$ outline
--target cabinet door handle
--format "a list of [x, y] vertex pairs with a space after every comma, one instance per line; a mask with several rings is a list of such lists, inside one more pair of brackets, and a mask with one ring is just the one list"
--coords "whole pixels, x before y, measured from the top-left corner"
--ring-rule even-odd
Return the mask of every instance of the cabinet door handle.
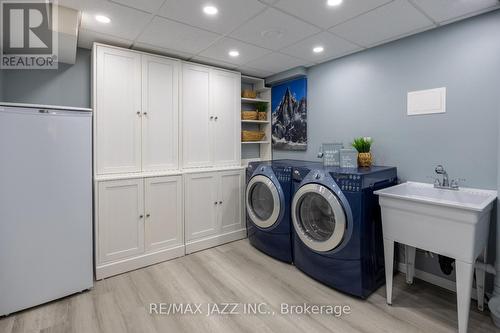
[[214, 205], [217, 205], [219, 203], [216, 201], [215, 200]]
[[216, 115], [214, 119], [217, 120], [218, 120], [218, 117]]
[[214, 116], [210, 116], [210, 118], [208, 119], [213, 120], [214, 118]]
[[219, 204], [222, 204], [224, 202], [220, 201], [219, 200]]
[[144, 216], [142, 214], [138, 216], [140, 217], [138, 218], [143, 219]]
[[140, 118], [142, 114], [141, 115], [141, 111], [137, 111], [136, 113]]
[[146, 116], [147, 116], [148, 113], [147, 112], [143, 112], [143, 115]]
[[146, 218], [149, 218], [151, 216], [148, 212], [148, 214], [146, 214]]

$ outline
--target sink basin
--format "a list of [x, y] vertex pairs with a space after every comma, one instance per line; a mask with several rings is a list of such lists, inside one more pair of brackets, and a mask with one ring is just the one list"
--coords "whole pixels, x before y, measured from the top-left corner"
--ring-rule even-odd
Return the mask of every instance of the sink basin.
[[[392, 305], [392, 267], [394, 255], [394, 241], [406, 245], [407, 275], [407, 281], [413, 281], [415, 248], [419, 248], [446, 256], [455, 259], [455, 264], [457, 288], [457, 303], [460, 333], [467, 333], [468, 318], [475, 261], [486, 248], [488, 236], [491, 211], [497, 195], [496, 191], [467, 188], [462, 188], [457, 191], [445, 189], [436, 189], [432, 184], [409, 182], [376, 191], [381, 206], [387, 291], [387, 303]], [[484, 273], [480, 276], [475, 276], [480, 290], [484, 287]], [[484, 301], [478, 297], [478, 302]]]
[[497, 195], [496, 191], [467, 188], [460, 188], [459, 191], [434, 188], [432, 184], [412, 182], [407, 182], [394, 186], [376, 191], [382, 211], [382, 220], [384, 236], [400, 242], [471, 263], [475, 261], [487, 239], [490, 219], [490, 212]]
[[461, 188], [458, 190], [451, 190], [434, 188], [432, 184], [412, 182], [407, 182], [392, 187], [375, 192], [375, 193], [385, 197], [390, 197], [425, 203], [458, 208], [461, 209], [477, 211], [483, 211], [497, 198], [497, 191], [484, 190], [468, 188]]

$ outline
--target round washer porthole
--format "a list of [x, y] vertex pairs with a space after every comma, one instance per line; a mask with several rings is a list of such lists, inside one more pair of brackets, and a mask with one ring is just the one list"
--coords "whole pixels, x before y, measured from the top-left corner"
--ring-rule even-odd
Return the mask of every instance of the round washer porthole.
[[299, 189], [295, 194], [292, 203], [291, 214], [294, 227], [298, 236], [306, 246], [315, 251], [322, 252], [332, 251], [341, 244], [345, 234], [347, 226], [346, 221], [346, 216], [342, 205], [337, 197], [334, 193], [324, 186], [319, 184], [306, 184]]
[[246, 194], [247, 212], [252, 222], [261, 228], [269, 228], [277, 222], [281, 209], [281, 205], [278, 190], [273, 182], [268, 177], [261, 175], [257, 175], [250, 180], [247, 186]]

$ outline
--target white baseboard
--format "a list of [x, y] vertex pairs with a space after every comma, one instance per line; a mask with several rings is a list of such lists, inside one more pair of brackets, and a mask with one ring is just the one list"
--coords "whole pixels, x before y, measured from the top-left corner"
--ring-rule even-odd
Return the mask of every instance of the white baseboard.
[[[425, 281], [431, 284], [436, 285], [443, 288], [456, 293], [456, 285], [455, 281], [452, 281], [436, 275], [426, 272], [421, 270], [415, 269], [415, 278]], [[398, 263], [398, 271], [406, 275], [406, 263]], [[476, 288], [473, 288], [471, 294], [471, 299], [477, 300], [477, 292]]]
[[187, 242], [185, 246], [181, 245], [176, 247], [159, 251], [152, 253], [143, 254], [143, 255], [114, 262], [99, 265], [96, 267], [95, 274], [96, 280], [99, 280], [158, 263], [176, 258], [195, 252], [245, 238], [247, 237], [246, 228], [198, 240]]
[[224, 244], [230, 242], [245, 238], [247, 237], [247, 232], [245, 228], [238, 230], [219, 235], [207, 237], [202, 239], [190, 241], [186, 242], [186, 254], [188, 254], [199, 251], [209, 248]]
[[144, 254], [139, 256], [97, 266], [95, 272], [96, 280], [100, 280], [109, 277], [158, 263], [180, 257], [185, 255], [185, 245], [180, 245], [180, 246], [151, 253]]

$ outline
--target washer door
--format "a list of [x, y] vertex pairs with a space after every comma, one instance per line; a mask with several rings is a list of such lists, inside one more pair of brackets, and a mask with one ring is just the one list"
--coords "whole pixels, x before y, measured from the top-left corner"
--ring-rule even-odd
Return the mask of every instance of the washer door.
[[274, 225], [278, 220], [281, 209], [281, 204], [277, 187], [268, 177], [261, 175], [257, 175], [250, 180], [247, 186], [246, 195], [247, 205], [247, 213], [254, 224], [261, 228], [268, 228]]
[[297, 191], [292, 202], [292, 220], [297, 234], [304, 244], [314, 251], [323, 252], [328, 252], [333, 250], [341, 244], [347, 230], [346, 217], [343, 207], [336, 195], [325, 186], [318, 184], [306, 184]]

